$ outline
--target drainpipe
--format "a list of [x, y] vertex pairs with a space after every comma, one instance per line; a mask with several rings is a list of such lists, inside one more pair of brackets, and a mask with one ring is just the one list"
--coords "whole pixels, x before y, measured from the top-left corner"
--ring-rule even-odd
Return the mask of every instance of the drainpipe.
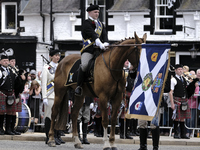
[[40, 0], [40, 15], [42, 18], [43, 23], [43, 27], [42, 31], [43, 29], [42, 34], [42, 39], [44, 43], [45, 41], [45, 36], [44, 38], [45, 28], [45, 17], [43, 13], [42, 12], [42, 0]]
[[53, 40], [53, 28], [52, 15], [52, 0], [50, 0], [50, 40], [53, 42], [51, 43], [55, 42]]

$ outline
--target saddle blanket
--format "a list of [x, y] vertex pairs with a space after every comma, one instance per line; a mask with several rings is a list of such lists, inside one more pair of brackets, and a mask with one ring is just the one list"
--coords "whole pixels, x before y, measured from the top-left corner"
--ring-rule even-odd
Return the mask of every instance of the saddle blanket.
[[[66, 82], [65, 86], [70, 86], [76, 84], [77, 84], [78, 72], [79, 67], [81, 63], [81, 59], [78, 59], [74, 64], [71, 69], [68, 75], [68, 78]], [[88, 78], [85, 78], [84, 82], [89, 82], [93, 80], [91, 80], [87, 77]], [[85, 73], [85, 76], [88, 76], [86, 74], [88, 73]]]

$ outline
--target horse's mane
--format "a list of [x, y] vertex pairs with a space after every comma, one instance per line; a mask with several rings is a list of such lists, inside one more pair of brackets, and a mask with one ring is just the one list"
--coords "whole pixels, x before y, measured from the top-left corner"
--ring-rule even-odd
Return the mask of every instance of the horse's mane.
[[[126, 42], [127, 42], [131, 39], [136, 39], [134, 37], [130, 37], [127, 39], [128, 38], [122, 39], [121, 40], [116, 42], [113, 44], [111, 45], [115, 45], [126, 44]], [[106, 51], [111, 50], [115, 47], [108, 47], [110, 48]], [[124, 42], [125, 42], [125, 43], [124, 44]]]
[[121, 44], [126, 41], [130, 39], [136, 39], [133, 37], [131, 38], [130, 36], [127, 40], [127, 38], [123, 39], [120, 40], [122, 41], [118, 41], [114, 43], [114, 45], [118, 45]]

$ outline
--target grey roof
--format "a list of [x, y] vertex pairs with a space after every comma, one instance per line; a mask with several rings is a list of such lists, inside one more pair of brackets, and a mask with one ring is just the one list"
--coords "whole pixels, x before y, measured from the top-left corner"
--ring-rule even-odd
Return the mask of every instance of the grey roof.
[[[107, 11], [112, 12], [148, 12], [150, 11], [149, 6], [150, 0], [114, 0], [114, 5]], [[53, 2], [53, 12], [60, 12], [64, 13], [71, 12], [79, 12], [80, 8], [80, 0], [52, 0]], [[200, 10], [200, 0], [182, 0], [182, 2], [180, 6], [176, 11], [180, 12], [187, 11], [195, 11]], [[23, 14], [40, 13], [40, 0], [29, 0], [29, 2], [21, 13]], [[50, 13], [50, 0], [42, 0], [42, 12], [45, 13]]]
[[182, 2], [179, 8], [177, 9], [175, 10], [179, 12], [194, 11], [199, 11], [200, 9], [200, 0], [182, 0]]
[[149, 0], [115, 0], [113, 7], [112, 6], [109, 10], [109, 12], [139, 12], [150, 11], [149, 8]]
[[[54, 12], [60, 12], [64, 13], [69, 12], [79, 12], [80, 5], [80, 1], [78, 0], [51, 0], [53, 1], [52, 10]], [[21, 13], [29, 14], [32, 13], [40, 13], [40, 0], [29, 0], [29, 1], [24, 9]], [[42, 13], [50, 13], [50, 0], [42, 0]]]

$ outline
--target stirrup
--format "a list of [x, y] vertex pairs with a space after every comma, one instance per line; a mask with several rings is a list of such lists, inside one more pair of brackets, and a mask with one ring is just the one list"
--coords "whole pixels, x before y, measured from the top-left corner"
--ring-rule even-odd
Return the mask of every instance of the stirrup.
[[81, 96], [82, 94], [82, 87], [81, 86], [77, 86], [75, 90], [75, 95], [77, 96]]

